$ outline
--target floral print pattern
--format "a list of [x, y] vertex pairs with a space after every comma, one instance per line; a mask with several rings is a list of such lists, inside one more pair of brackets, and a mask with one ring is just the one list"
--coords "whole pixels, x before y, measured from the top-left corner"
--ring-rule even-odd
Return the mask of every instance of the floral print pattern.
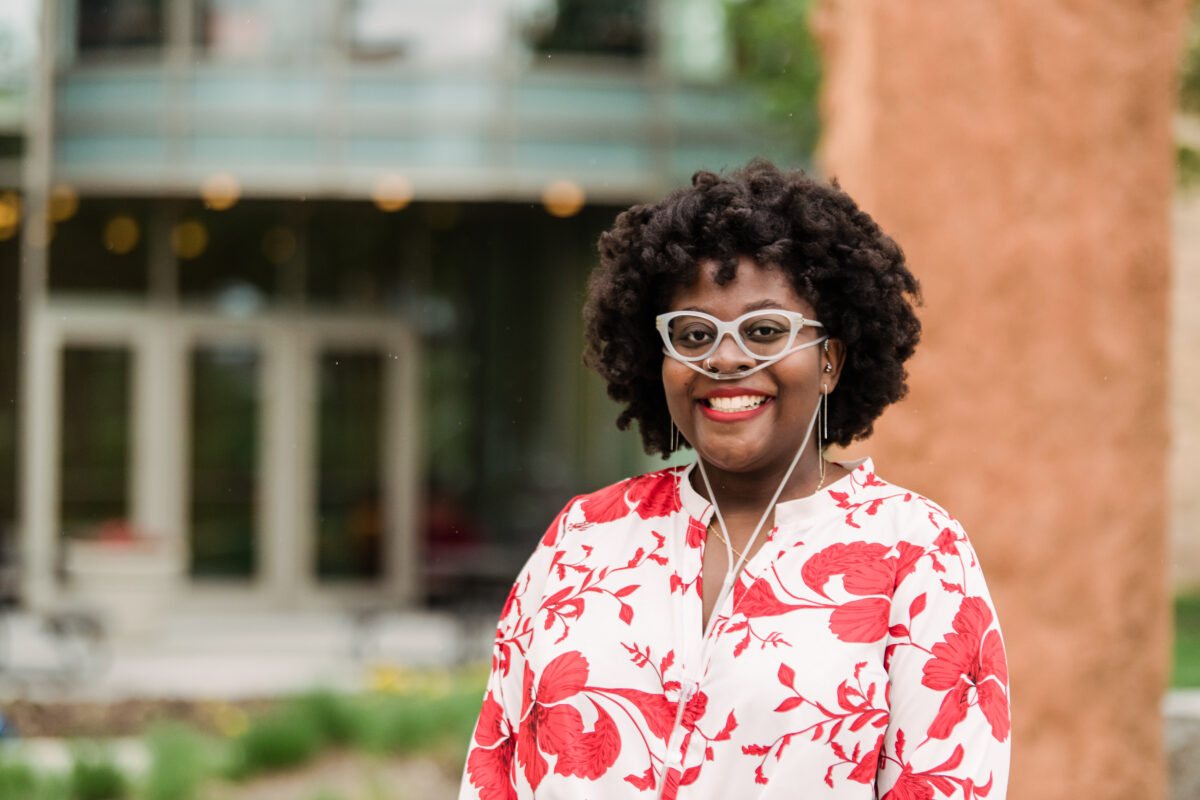
[[778, 504], [775, 530], [741, 572], [725, 605], [716, 609], [707, 641], [702, 628], [702, 564], [712, 506], [691, 487], [690, 468], [669, 469], [634, 478], [571, 501], [550, 527], [511, 590], [498, 627], [491, 675], [466, 764], [461, 799], [786, 797], [903, 800], [1004, 798], [1007, 782], [1010, 725], [1007, 669], [1000, 630], [974, 553], [960, 526], [934, 502], [880, 480], [866, 459], [841, 480], [812, 497]]

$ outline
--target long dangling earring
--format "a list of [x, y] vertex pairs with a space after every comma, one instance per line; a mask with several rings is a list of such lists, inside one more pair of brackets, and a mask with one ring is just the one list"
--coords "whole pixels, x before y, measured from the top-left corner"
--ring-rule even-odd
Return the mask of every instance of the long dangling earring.
[[674, 453], [679, 447], [679, 432], [672, 419], [670, 423], [670, 453]]
[[819, 491], [824, 484], [826, 475], [825, 472], [826, 467], [825, 462], [824, 451], [828, 437], [828, 387], [823, 382], [822, 387], [821, 410], [821, 427], [822, 431], [818, 443], [818, 452], [820, 472], [820, 479], [815, 491]]

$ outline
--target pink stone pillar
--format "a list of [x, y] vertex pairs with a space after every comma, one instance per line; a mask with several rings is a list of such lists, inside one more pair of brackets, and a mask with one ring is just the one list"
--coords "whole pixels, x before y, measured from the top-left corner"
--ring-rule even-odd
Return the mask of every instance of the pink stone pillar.
[[1159, 706], [1166, 683], [1169, 645], [1166, 576], [1167, 329], [1170, 202], [1174, 170], [1171, 122], [1186, 6], [1182, 0], [964, 0], [897, 3], [884, 0], [822, 0], [816, 19], [825, 54], [823, 170], [838, 180], [901, 244], [925, 290], [924, 341], [911, 367], [911, 396], [881, 419], [872, 442], [851, 448], [851, 454], [872, 452], [884, 476], [922, 491], [944, 504], [966, 525], [982, 558], [1005, 630], [1011, 667], [1014, 751], [1009, 797], [1024, 800], [1164, 798], [1165, 767]]

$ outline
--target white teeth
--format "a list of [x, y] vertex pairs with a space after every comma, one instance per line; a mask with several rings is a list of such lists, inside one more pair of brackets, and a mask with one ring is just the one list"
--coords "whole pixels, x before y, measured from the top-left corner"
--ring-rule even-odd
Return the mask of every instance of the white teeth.
[[706, 399], [709, 407], [715, 410], [728, 413], [750, 410], [759, 406], [766, 402], [768, 397], [760, 395], [744, 395], [746, 396], [723, 397], [714, 397]]

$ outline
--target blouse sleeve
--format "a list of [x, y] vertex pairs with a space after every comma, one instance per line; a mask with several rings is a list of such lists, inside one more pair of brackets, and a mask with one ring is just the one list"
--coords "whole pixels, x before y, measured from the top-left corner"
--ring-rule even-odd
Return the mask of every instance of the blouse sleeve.
[[551, 566], [555, 546], [563, 535], [571, 502], [559, 514], [543, 536], [541, 542], [516, 579], [501, 613], [494, 642], [492, 665], [480, 713], [469, 748], [459, 796], [460, 800], [506, 800], [517, 797], [513, 761], [517, 733], [527, 702], [525, 669], [526, 654], [533, 637], [533, 618], [537, 613], [544, 583]]
[[1002, 637], [977, 558], [961, 527], [937, 508], [929, 517], [942, 527], [931, 546], [921, 546], [902, 542], [885, 659], [889, 675], [890, 718], [878, 764], [877, 793], [884, 800], [915, 797], [1002, 800], [1006, 795], [1010, 745], [1008, 674]]

